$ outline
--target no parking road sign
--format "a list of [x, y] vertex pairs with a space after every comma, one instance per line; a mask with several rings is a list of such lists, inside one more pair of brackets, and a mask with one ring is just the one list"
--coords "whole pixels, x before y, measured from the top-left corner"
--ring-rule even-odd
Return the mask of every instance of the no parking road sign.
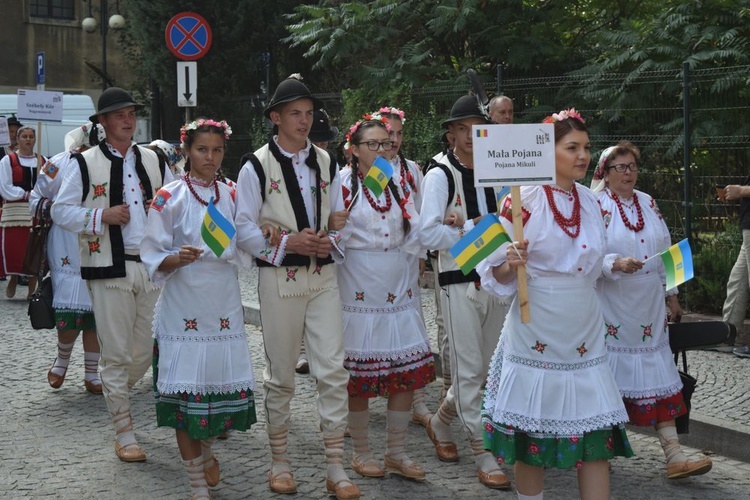
[[182, 12], [171, 18], [167, 25], [165, 32], [165, 36], [167, 47], [177, 58], [187, 61], [193, 61], [201, 58], [209, 51], [212, 40], [212, 32], [210, 27], [206, 20], [198, 14], [191, 12]]

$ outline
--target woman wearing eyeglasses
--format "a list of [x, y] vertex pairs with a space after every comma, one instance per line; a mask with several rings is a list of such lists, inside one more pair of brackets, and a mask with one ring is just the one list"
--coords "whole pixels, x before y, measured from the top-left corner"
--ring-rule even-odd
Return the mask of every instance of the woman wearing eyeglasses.
[[671, 245], [670, 233], [652, 196], [635, 189], [639, 170], [640, 152], [631, 142], [621, 141], [601, 154], [591, 187], [600, 200], [607, 233], [607, 253], [603, 265], [603, 275], [597, 288], [601, 300], [606, 328], [608, 360], [626, 407], [631, 425], [654, 426], [667, 459], [667, 478], [674, 479], [707, 473], [712, 467], [711, 459], [689, 460], [680, 448], [675, 425], [675, 418], [685, 413], [686, 409], [681, 392], [682, 384], [669, 347], [667, 309], [671, 318], [678, 322], [682, 314], [676, 289], [665, 290], [666, 275], [660, 258], [645, 261]]
[[[406, 196], [402, 188], [391, 179], [381, 193], [375, 193], [363, 184], [376, 159], [392, 149], [394, 143], [389, 139], [388, 120], [378, 114], [367, 115], [350, 128], [346, 138], [352, 154], [351, 165], [340, 172], [344, 203], [350, 213], [342, 232], [347, 248], [346, 258], [338, 270], [338, 283], [343, 309], [345, 356], [345, 366], [350, 373], [348, 426], [353, 446], [352, 468], [363, 477], [383, 477], [386, 471], [419, 481], [425, 478], [425, 471], [405, 454], [405, 438], [411, 415], [413, 392], [435, 380], [434, 360], [428, 343], [426, 330], [418, 310], [419, 304], [407, 268], [407, 254], [418, 255], [421, 249], [417, 235], [418, 217], [412, 199]], [[368, 443], [369, 399], [379, 396], [387, 397], [387, 439], [383, 466], [373, 455]]]

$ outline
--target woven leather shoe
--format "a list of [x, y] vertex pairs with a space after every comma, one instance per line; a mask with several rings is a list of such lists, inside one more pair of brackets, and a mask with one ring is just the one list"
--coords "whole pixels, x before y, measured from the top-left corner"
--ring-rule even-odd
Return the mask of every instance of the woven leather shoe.
[[426, 426], [427, 435], [434, 445], [436, 454], [439, 460], [446, 462], [458, 462], [459, 458], [456, 446], [452, 441], [439, 441], [437, 440], [431, 427], [431, 423], [428, 419]]
[[[66, 376], [67, 371], [67, 367], [65, 367], [62, 375], [58, 375], [52, 372], [52, 368], [48, 372], [47, 377], [49, 385], [53, 388], [56, 389], [60, 388], [63, 384]], [[54, 363], [53, 366], [54, 369]]]
[[385, 471], [374, 458], [370, 456], [367, 460], [361, 461], [359, 457], [355, 455], [352, 459], [351, 466], [354, 471], [361, 476], [371, 478], [380, 478], [385, 476]]
[[141, 447], [136, 443], [125, 447], [121, 446], [117, 440], [115, 440], [114, 445], [117, 457], [122, 461], [127, 462], [144, 462], [147, 458], [145, 453]]
[[274, 493], [283, 494], [293, 494], [297, 492], [297, 487], [292, 472], [287, 470], [283, 470], [275, 474], [269, 471], [269, 487]]
[[425, 477], [425, 472], [423, 468], [417, 464], [410, 461], [406, 462], [404, 459], [397, 461], [386, 456], [384, 459], [384, 464], [387, 471], [391, 473], [403, 476], [403, 477], [417, 481], [424, 481]]
[[102, 384], [98, 382], [91, 381], [84, 379], [84, 385], [86, 390], [90, 393], [98, 395], [101, 395], [103, 392]]
[[706, 459], [696, 460], [689, 460], [682, 462], [678, 462], [670, 464], [667, 464], [667, 477], [670, 479], [678, 479], [690, 476], [701, 475], [706, 473], [712, 469], [712, 461], [706, 457]]
[[476, 471], [480, 483], [489, 488], [506, 490], [511, 488], [511, 480], [499, 469], [488, 472], [485, 472], [481, 470]]
[[331, 480], [327, 478], [326, 481], [326, 486], [327, 492], [331, 495], [335, 495], [336, 500], [358, 500], [361, 494], [359, 488], [348, 479], [341, 480], [335, 483]]

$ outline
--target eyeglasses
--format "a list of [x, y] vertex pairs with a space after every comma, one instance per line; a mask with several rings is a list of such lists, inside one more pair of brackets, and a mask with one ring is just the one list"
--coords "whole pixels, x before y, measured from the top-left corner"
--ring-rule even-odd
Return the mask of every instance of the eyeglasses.
[[614, 169], [614, 170], [619, 173], [623, 173], [627, 171], [625, 170], [629, 170], [632, 172], [638, 172], [639, 168], [637, 164], [633, 163], [629, 163], [631, 164], [618, 164], [609, 166], [609, 169]]
[[360, 145], [366, 144], [368, 149], [371, 151], [378, 151], [381, 147], [385, 151], [390, 151], [393, 146], [394, 142], [389, 140], [387, 141], [381, 141], [383, 142], [373, 141], [361, 142], [357, 144]]

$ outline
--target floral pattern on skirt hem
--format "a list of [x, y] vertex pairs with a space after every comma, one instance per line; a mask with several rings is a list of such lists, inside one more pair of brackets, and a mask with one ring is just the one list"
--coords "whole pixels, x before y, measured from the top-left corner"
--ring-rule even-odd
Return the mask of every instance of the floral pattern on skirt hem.
[[231, 393], [209, 394], [178, 393], [170, 394], [160, 394], [157, 388], [158, 374], [158, 346], [155, 341], [153, 353], [153, 386], [156, 404], [157, 427], [170, 427], [181, 430], [186, 430], [190, 438], [196, 440], [207, 439], [224, 433], [231, 429], [241, 431], [245, 431], [257, 422], [254, 395], [251, 389], [238, 391]]
[[512, 464], [519, 461], [532, 466], [566, 469], [574, 467], [580, 468], [585, 461], [609, 460], [617, 456], [632, 457], [634, 454], [630, 445], [624, 426], [618, 425], [585, 433], [581, 436], [559, 436], [540, 433], [528, 433], [500, 424], [494, 423], [483, 417], [484, 431], [484, 448], [490, 451], [496, 458], [498, 464]]
[[[349, 358], [345, 358], [345, 366], [350, 370], [350, 377], [348, 387], [348, 393], [350, 397], [372, 398], [380, 396], [387, 397], [391, 394], [416, 390], [421, 388], [436, 380], [436, 375], [433, 355], [427, 352], [421, 359], [415, 360], [411, 359], [403, 360], [398, 359], [383, 361], [374, 360], [370, 361], [357, 360]], [[370, 372], [370, 375], [358, 375], [364, 372]], [[388, 366], [384, 367], [385, 362]]]
[[681, 392], [663, 398], [653, 399], [655, 398], [636, 399], [622, 398], [628, 415], [630, 424], [638, 426], [654, 426], [660, 422], [673, 421], [674, 419], [687, 413], [687, 409]]
[[94, 313], [91, 311], [81, 311], [70, 309], [55, 309], [55, 320], [57, 329], [62, 330], [74, 330], [78, 331], [95, 329]]

